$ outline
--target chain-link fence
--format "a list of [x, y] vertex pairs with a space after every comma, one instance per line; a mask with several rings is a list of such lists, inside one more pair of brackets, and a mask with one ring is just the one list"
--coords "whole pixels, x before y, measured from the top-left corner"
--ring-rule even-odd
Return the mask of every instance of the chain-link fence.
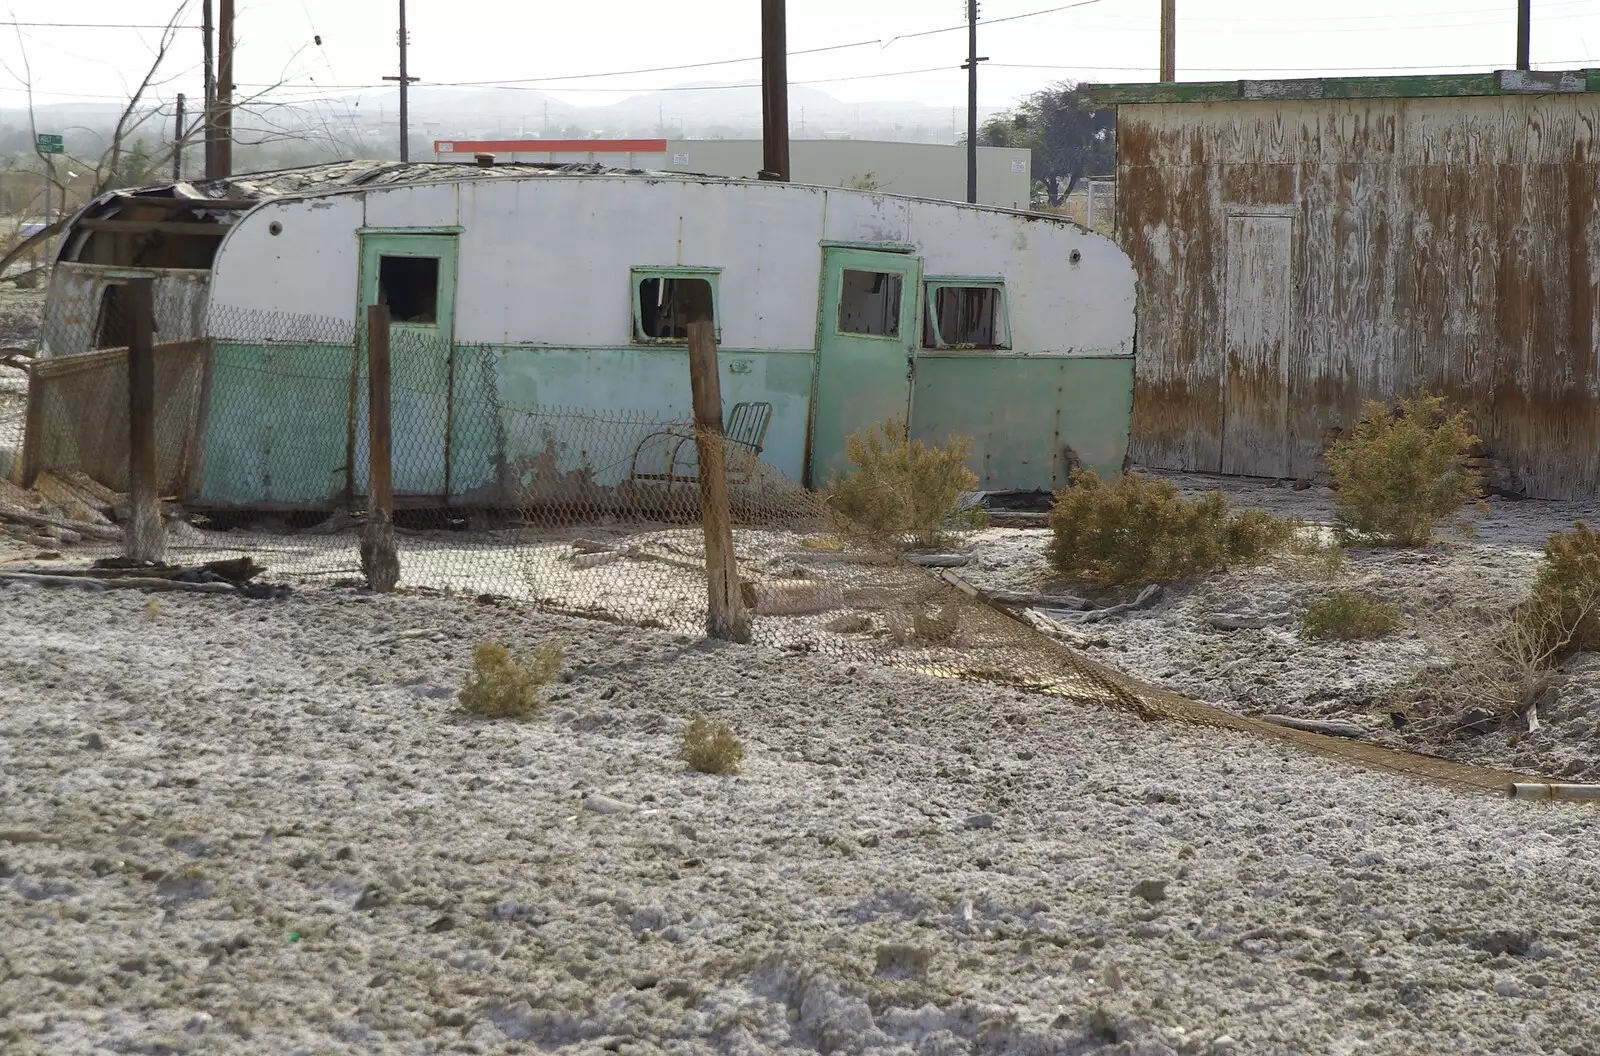
[[[780, 474], [761, 457], [770, 408], [745, 403], [726, 409], [724, 434], [648, 407], [550, 407], [539, 402], [538, 371], [506, 360], [539, 351], [453, 344], [424, 320], [399, 320], [388, 329], [393, 513], [401, 590], [504, 596], [536, 610], [702, 635], [718, 556], [709, 557], [700, 458], [720, 451], [741, 621], [754, 645], [1001, 685], [1159, 718], [1246, 730], [1368, 765], [1480, 790], [1503, 791], [1513, 775], [1287, 729], [1199, 704], [1097, 664], [1070, 646], [1046, 614], [1002, 604], [895, 540], [843, 518], [828, 500]], [[368, 371], [370, 334], [348, 322], [266, 313], [215, 311], [205, 341], [157, 344], [156, 434], [170, 564], [191, 566], [247, 555], [278, 582], [361, 584], [361, 546], [373, 472]], [[38, 364], [30, 388], [25, 480], [0, 486], [0, 530], [29, 545], [101, 556], [121, 553], [128, 459], [128, 351], [113, 349]], [[945, 532], [959, 545], [962, 528]]]

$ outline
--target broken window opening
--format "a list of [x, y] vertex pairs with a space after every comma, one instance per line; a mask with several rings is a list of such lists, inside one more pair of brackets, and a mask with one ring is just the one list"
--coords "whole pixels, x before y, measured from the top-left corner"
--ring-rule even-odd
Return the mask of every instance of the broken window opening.
[[438, 301], [439, 261], [436, 257], [384, 256], [379, 257], [378, 303], [389, 306], [392, 321], [397, 323], [434, 324], [438, 322]]
[[102, 293], [95, 331], [94, 349], [122, 348], [131, 345], [132, 321], [129, 314], [130, 303], [124, 285], [113, 284], [105, 287]]
[[838, 333], [868, 336], [897, 337], [900, 331], [901, 300], [903, 280], [900, 274], [845, 269], [842, 276], [838, 315]]
[[1009, 336], [1005, 322], [1004, 300], [1001, 288], [994, 286], [941, 286], [930, 286], [929, 306], [923, 329], [923, 347], [928, 348], [998, 349], [1007, 348]]
[[714, 292], [710, 282], [704, 278], [666, 277], [648, 277], [638, 281], [638, 335], [647, 341], [687, 341], [690, 312], [695, 305], [710, 306], [713, 320], [715, 316]]

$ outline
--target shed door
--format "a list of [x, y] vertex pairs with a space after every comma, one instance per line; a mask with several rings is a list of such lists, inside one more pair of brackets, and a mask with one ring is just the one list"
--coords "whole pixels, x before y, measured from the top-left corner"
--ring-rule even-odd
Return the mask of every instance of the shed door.
[[849, 470], [845, 441], [851, 433], [874, 428], [894, 417], [908, 424], [912, 358], [920, 332], [921, 258], [897, 252], [825, 246], [819, 329], [819, 359], [808, 475], [812, 487], [824, 487], [833, 473]]
[[1283, 476], [1289, 473], [1287, 453], [1287, 379], [1294, 287], [1292, 276], [1293, 218], [1285, 215], [1233, 215], [1228, 218], [1224, 330], [1225, 402], [1221, 473], [1260, 476]]
[[[358, 326], [364, 330], [367, 305], [387, 303], [391, 311], [391, 409], [393, 490], [396, 495], [442, 499], [449, 493], [447, 469], [457, 238], [452, 234], [368, 233], [362, 233], [361, 292]], [[367, 483], [367, 439], [366, 352], [364, 342], [361, 351], [361, 394], [357, 403], [354, 476], [357, 493], [365, 494]]]

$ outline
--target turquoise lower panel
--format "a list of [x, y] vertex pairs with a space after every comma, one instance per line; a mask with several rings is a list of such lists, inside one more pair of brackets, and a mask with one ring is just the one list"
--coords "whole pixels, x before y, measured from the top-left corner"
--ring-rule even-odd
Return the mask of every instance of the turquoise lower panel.
[[[503, 471], [509, 479], [527, 482], [531, 476], [557, 474], [592, 486], [611, 487], [628, 479], [635, 449], [664, 423], [693, 418], [687, 356], [683, 349], [629, 348], [560, 349], [522, 346], [457, 347], [454, 414], [451, 439], [451, 495], [456, 502], [498, 501]], [[774, 409], [761, 458], [789, 478], [799, 480], [803, 465], [814, 356], [811, 352], [721, 351], [720, 383], [725, 413], [739, 402], [769, 401]], [[644, 448], [639, 472], [663, 471], [668, 448], [653, 442]]]
[[[506, 477], [526, 476], [530, 466], [565, 474], [577, 471], [592, 485], [611, 486], [627, 479], [634, 450], [663, 423], [692, 418], [687, 352], [680, 349], [558, 349], [518, 346], [456, 346], [449, 429], [444, 393], [409, 389], [400, 370], [395, 379], [393, 470], [397, 496], [404, 496], [403, 482], [435, 479], [448, 430], [451, 502], [502, 502]], [[204, 465], [196, 501], [220, 505], [312, 505], [337, 500], [345, 494], [353, 351], [351, 346], [217, 343], [212, 366], [212, 397], [204, 431]], [[728, 352], [720, 354], [724, 408], [743, 401], [766, 401], [774, 406], [762, 459], [796, 481], [803, 469], [814, 356], [811, 352]], [[365, 371], [360, 372], [356, 403], [356, 494], [365, 490]], [[658, 471], [667, 449], [648, 445], [640, 472]]]
[[201, 438], [203, 463], [197, 500], [222, 505], [305, 505], [325, 503], [342, 496], [346, 488], [347, 447], [353, 350], [350, 345], [288, 344], [252, 345], [217, 341], [211, 364], [209, 407]]
[[971, 465], [983, 490], [1056, 489], [1068, 483], [1069, 449], [1085, 465], [1110, 478], [1120, 475], [1129, 440], [1132, 406], [1133, 357], [1080, 358], [1007, 356], [980, 354], [924, 356], [916, 362], [911, 429], [913, 437], [929, 443], [941, 442], [952, 434], [973, 438]]

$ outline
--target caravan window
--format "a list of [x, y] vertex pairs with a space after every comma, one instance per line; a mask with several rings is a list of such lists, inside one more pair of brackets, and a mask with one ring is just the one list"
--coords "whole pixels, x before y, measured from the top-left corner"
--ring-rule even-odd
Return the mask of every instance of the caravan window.
[[436, 257], [391, 256], [384, 255], [379, 257], [379, 303], [389, 306], [392, 322], [415, 324], [437, 324], [439, 261]]
[[922, 345], [928, 349], [967, 349], [990, 350], [1010, 348], [1010, 337], [1003, 282], [999, 280], [933, 279], [926, 283], [927, 292]]
[[899, 336], [901, 300], [903, 280], [901, 274], [847, 269], [842, 273], [837, 328], [839, 333], [871, 336], [894, 337]]
[[716, 284], [718, 269], [676, 268], [632, 269], [634, 340], [646, 343], [683, 343], [687, 341], [687, 327], [691, 314], [697, 305], [709, 304], [714, 324], [720, 321]]

